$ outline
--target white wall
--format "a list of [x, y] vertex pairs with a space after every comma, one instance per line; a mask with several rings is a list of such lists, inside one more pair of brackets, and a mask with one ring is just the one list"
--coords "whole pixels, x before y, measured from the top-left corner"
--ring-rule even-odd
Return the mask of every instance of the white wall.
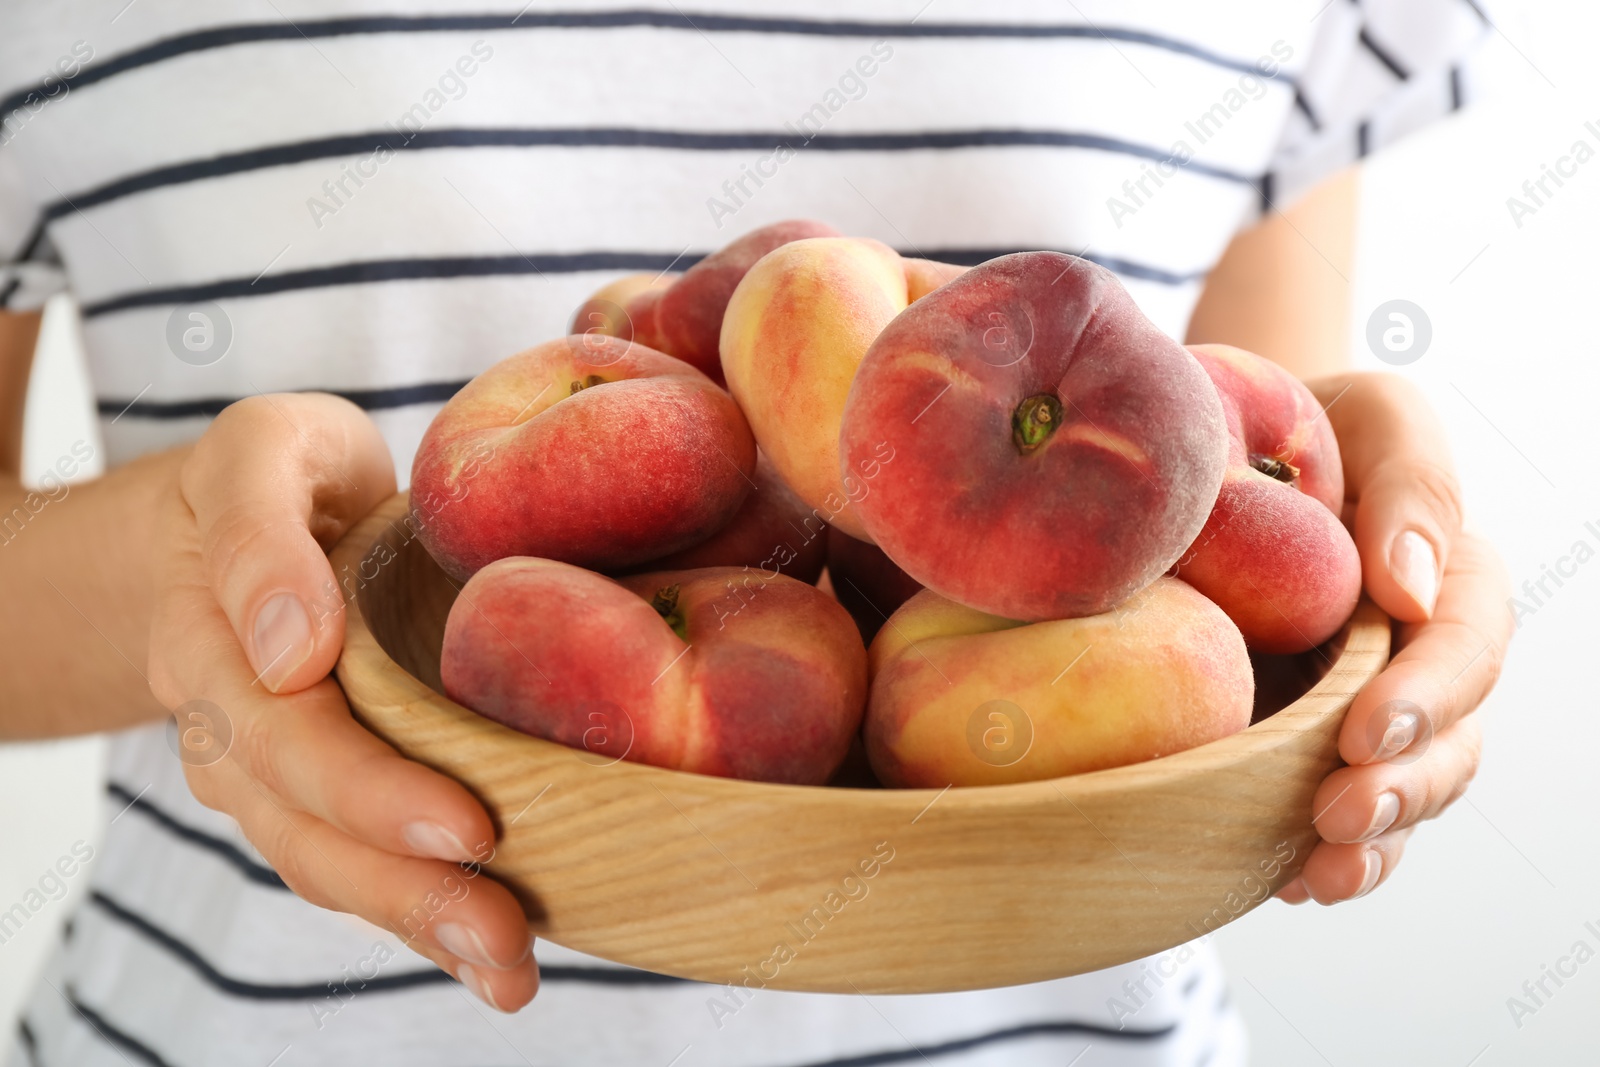
[[[12, 907], [81, 839], [97, 846], [102, 830], [104, 740], [89, 738], [0, 746], [0, 876], [0, 913]], [[23, 463], [24, 478], [35, 479], [82, 439], [96, 444], [94, 461], [81, 473], [85, 478], [98, 474], [101, 456], [73, 309], [64, 298], [52, 302], [47, 311], [29, 392]], [[40, 910], [20, 931], [0, 945], [0, 1047], [10, 1040], [16, 1009], [31, 990], [38, 967], [60, 936], [61, 925], [89, 880], [80, 874], [68, 880], [68, 895]]]
[[[1267, 1066], [1594, 1064], [1600, 959], [1589, 962], [1518, 1029], [1505, 1002], [1581, 938], [1600, 951], [1584, 921], [1600, 922], [1600, 862], [1595, 825], [1600, 803], [1600, 716], [1589, 655], [1600, 632], [1600, 562], [1581, 569], [1520, 629], [1502, 685], [1485, 709], [1487, 748], [1482, 774], [1464, 803], [1416, 835], [1397, 878], [1369, 899], [1331, 909], [1268, 904], [1218, 937], [1257, 1046], [1256, 1062]], [[1520, 21], [1504, 23], [1506, 60], [1523, 85], [1517, 97], [1442, 126], [1371, 162], [1356, 279], [1356, 338], [1373, 307], [1395, 297], [1415, 301], [1433, 321], [1433, 345], [1420, 361], [1398, 370], [1423, 386], [1452, 433], [1474, 519], [1504, 552], [1518, 586], [1583, 539], [1600, 548], [1600, 489], [1592, 475], [1600, 375], [1595, 310], [1600, 289], [1600, 158], [1589, 163], [1537, 214], [1514, 226], [1504, 201], [1582, 137], [1600, 149], [1600, 99], [1589, 53], [1600, 34], [1600, 14], [1574, 0], [1525, 2]], [[0, 909], [17, 899], [75, 839], [96, 833], [100, 745], [74, 742], [0, 748]], [[70, 319], [53, 317], [30, 413], [28, 466], [36, 471], [90, 431]], [[0, 950], [0, 1033], [68, 908], [56, 905]]]

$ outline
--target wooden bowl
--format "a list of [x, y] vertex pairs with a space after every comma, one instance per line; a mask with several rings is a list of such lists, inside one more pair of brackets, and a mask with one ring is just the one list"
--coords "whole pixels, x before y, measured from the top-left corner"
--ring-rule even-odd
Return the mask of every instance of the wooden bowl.
[[456, 590], [415, 538], [401, 493], [354, 527], [332, 555], [349, 607], [338, 677], [359, 720], [401, 752], [466, 784], [489, 807], [503, 835], [488, 870], [516, 892], [538, 937], [627, 965], [691, 979], [818, 992], [919, 993], [995, 987], [1062, 977], [1127, 962], [1208, 934], [1251, 908], [1295, 876], [1315, 840], [1310, 808], [1315, 788], [1338, 763], [1336, 735], [1351, 698], [1386, 664], [1390, 629], [1385, 615], [1365, 601], [1340, 636], [1321, 651], [1329, 667], [1311, 689], [1287, 707], [1235, 736], [1154, 761], [1071, 777], [1007, 786], [920, 790], [785, 786], [709, 777], [616, 761], [514, 732], [441, 696], [439, 661], [444, 623]]

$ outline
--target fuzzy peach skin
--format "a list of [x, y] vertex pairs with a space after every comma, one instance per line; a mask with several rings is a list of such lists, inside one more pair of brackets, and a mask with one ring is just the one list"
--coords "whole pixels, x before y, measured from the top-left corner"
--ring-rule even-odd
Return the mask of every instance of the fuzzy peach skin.
[[523, 557], [501, 560], [479, 571], [463, 588], [447, 620], [440, 666], [449, 697], [516, 730], [586, 750], [595, 762], [630, 760], [703, 774], [797, 784], [822, 784], [843, 761], [861, 722], [866, 691], [866, 652], [846, 611], [818, 588], [784, 577], [767, 578], [735, 568], [656, 572], [615, 581], [565, 563]]
[[842, 472], [839, 451], [839, 423], [858, 363], [879, 333], [910, 301], [905, 265], [898, 253], [878, 241], [862, 238], [818, 238], [790, 243], [767, 255], [748, 272], [729, 302], [721, 336], [722, 363], [728, 386], [744, 411], [759, 442], [784, 478], [822, 519], [859, 538], [867, 535], [854, 513], [854, 502], [873, 491], [866, 474], [872, 456]]
[[811, 510], [783, 481], [765, 455], [760, 452], [749, 495], [729, 523], [702, 542], [671, 555], [639, 565], [635, 570], [673, 570], [723, 566], [757, 568], [771, 575], [782, 574], [811, 585], [817, 582], [827, 561], [830, 527], [816, 520]]
[[[631, 320], [626, 309], [637, 298], [641, 307], [646, 306], [674, 283], [675, 275], [638, 273], [624, 276], [604, 286], [589, 297], [575, 312], [568, 329], [569, 336], [596, 334], [631, 339], [633, 335]], [[640, 340], [649, 346], [649, 341]]]
[[827, 548], [827, 568], [834, 595], [855, 619], [865, 641], [870, 642], [890, 615], [924, 587], [906, 573], [877, 546], [852, 538], [830, 527]]
[[1217, 501], [1200, 535], [1177, 564], [1176, 574], [1217, 603], [1240, 629], [1251, 648], [1270, 653], [1293, 653], [1312, 648], [1333, 636], [1353, 612], [1361, 592], [1361, 563], [1354, 543], [1339, 518], [1345, 491], [1338, 443], [1318, 401], [1296, 377], [1274, 363], [1244, 350], [1222, 345], [1200, 345], [1190, 350], [1218, 389], [1229, 428], [1229, 460]]
[[903, 262], [907, 279], [909, 301], [913, 303], [965, 273], [969, 268], [962, 266], [922, 258], [904, 257]]
[[449, 574], [463, 580], [495, 559], [516, 555], [537, 555], [596, 568], [619, 568], [674, 552], [704, 540], [728, 523], [744, 500], [757, 459], [748, 425], [730, 396], [689, 365], [638, 344], [598, 335], [553, 340], [500, 362], [475, 378], [443, 407], [423, 437], [414, 460], [411, 484], [412, 519], [426, 548]]
[[869, 652], [872, 682], [864, 736], [871, 765], [883, 784], [902, 788], [997, 784], [1048, 778], [1135, 763], [1194, 747], [1239, 731], [1250, 723], [1254, 685], [1249, 657], [1239, 632], [1217, 606], [1181, 581], [1161, 577], [1111, 613], [1027, 624], [988, 615], [924, 590], [908, 601], [879, 633]]
[[915, 303], [881, 332], [862, 361], [845, 405], [841, 434], [841, 472], [853, 472], [888, 445], [893, 454], [851, 512], [863, 532], [916, 580], [950, 598], [989, 613], [1025, 621], [1095, 614], [1110, 609], [1169, 569], [1201, 530], [1221, 483], [1229, 443], [1221, 403], [1195, 358], [1148, 322], [1110, 271], [1053, 251], [1003, 256], [974, 268]]
[[719, 340], [725, 309], [737, 285], [756, 262], [778, 247], [799, 239], [838, 236], [838, 231], [824, 223], [808, 220], [787, 220], [762, 227], [744, 235], [694, 265], [664, 289], [644, 292], [625, 306], [632, 339], [682, 359], [721, 384], [723, 375], [719, 353]]
[[[721, 326], [730, 296], [749, 269], [768, 252], [799, 239], [840, 236], [832, 226], [812, 220], [786, 220], [751, 231], [696, 264], [675, 280], [651, 275], [630, 275], [597, 292], [580, 310], [571, 333], [587, 332], [592, 326], [625, 339], [630, 338], [689, 362], [721, 384], [724, 378], [718, 350]], [[964, 268], [925, 259], [905, 260], [912, 301], [959, 275]]]

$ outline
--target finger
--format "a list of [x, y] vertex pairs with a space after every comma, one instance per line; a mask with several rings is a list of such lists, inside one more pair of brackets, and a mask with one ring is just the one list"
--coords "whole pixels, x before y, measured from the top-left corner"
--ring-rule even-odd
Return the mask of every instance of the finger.
[[[182, 649], [183, 655], [152, 656], [150, 676], [157, 698], [174, 709], [197, 697], [214, 705], [226, 722], [226, 758], [263, 785], [276, 803], [302, 810], [379, 849], [458, 862], [483, 858], [492, 847], [494, 827], [482, 805], [458, 782], [404, 758], [353, 720], [340, 689], [330, 678], [297, 693], [274, 697], [252, 683], [252, 671], [222, 611], [201, 578], [198, 548], [179, 544], [167, 578], [167, 590], [152, 620], [152, 649]], [[207, 795], [210, 779], [228, 769], [216, 764], [203, 766], [187, 756], [191, 786], [202, 802], [223, 807]]]
[[1493, 548], [1475, 534], [1462, 534], [1449, 558], [1437, 608], [1431, 621], [1401, 628], [1401, 649], [1386, 668], [1355, 697], [1341, 729], [1339, 752], [1347, 764], [1360, 765], [1391, 758], [1415, 744], [1421, 744], [1476, 708], [1497, 681], [1513, 628], [1506, 571]]
[[1403, 856], [1405, 845], [1413, 831], [1413, 827], [1394, 831], [1363, 844], [1336, 844], [1321, 842], [1314, 848], [1301, 873], [1301, 879], [1311, 898], [1321, 904], [1328, 905], [1358, 898], [1367, 894], [1387, 880]]
[[1334, 843], [1359, 843], [1369, 841], [1386, 832], [1436, 817], [1461, 795], [1477, 772], [1481, 754], [1482, 734], [1478, 718], [1469, 716], [1434, 737], [1426, 753], [1414, 762], [1401, 764], [1386, 762], [1337, 769], [1321, 784], [1314, 798], [1315, 825], [1324, 840]]
[[538, 987], [537, 967], [532, 958], [532, 940], [523, 911], [507, 889], [476, 868], [390, 855], [351, 838], [310, 815], [279, 806], [236, 768], [225, 787], [233, 792], [228, 805], [248, 837], [294, 893], [318, 906], [355, 915], [386, 929], [451, 972], [490, 1005], [509, 1012], [527, 1003]]
[[495, 1010], [510, 1014], [527, 1005], [536, 994], [539, 986], [539, 969], [532, 953], [521, 965], [508, 969], [500, 969], [478, 965], [419, 941], [407, 946], [456, 978], [476, 998]]
[[1277, 898], [1291, 905], [1300, 905], [1311, 899], [1309, 891], [1305, 887], [1304, 879], [1298, 877], [1283, 887], [1275, 894]]
[[494, 826], [485, 810], [460, 783], [405, 758], [353, 720], [337, 683], [327, 678], [308, 690], [274, 699], [270, 712], [234, 713], [235, 754], [248, 774], [279, 800], [290, 803], [365, 842], [389, 852], [459, 862], [481, 860], [493, 852]]
[[1384, 374], [1342, 376], [1311, 383], [1336, 433], [1343, 463], [1346, 497], [1355, 501], [1353, 535], [1362, 561], [1364, 586], [1375, 602], [1394, 618], [1407, 622], [1424, 621], [1434, 612], [1443, 570], [1463, 521], [1460, 491], [1444, 430], [1419, 390], [1403, 379]]
[[227, 407], [195, 447], [180, 476], [181, 495], [196, 521], [205, 576], [262, 683], [275, 692], [307, 686], [330, 673], [343, 639], [343, 599], [325, 552], [351, 525], [396, 490], [393, 465], [385, 443], [370, 420], [350, 402], [324, 394], [256, 396]]

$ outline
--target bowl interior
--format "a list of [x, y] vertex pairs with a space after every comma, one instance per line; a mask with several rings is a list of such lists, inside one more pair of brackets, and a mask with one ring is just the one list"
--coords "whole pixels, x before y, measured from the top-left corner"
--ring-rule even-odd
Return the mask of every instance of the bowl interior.
[[[460, 589], [414, 538], [402, 535], [379, 538], [363, 563], [374, 572], [386, 571], [384, 582], [362, 582], [356, 591], [357, 602], [376, 642], [396, 664], [437, 694], [445, 694], [439, 668], [446, 619]], [[1346, 628], [1324, 646], [1296, 655], [1251, 654], [1257, 687], [1252, 720], [1252, 727], [1299, 700], [1325, 677], [1339, 657], [1349, 632]], [[858, 765], [845, 768], [851, 785], [876, 786], [869, 773]], [[373, 597], [382, 597], [384, 610], [374, 611]], [[379, 566], [374, 561], [385, 558], [390, 561]]]

